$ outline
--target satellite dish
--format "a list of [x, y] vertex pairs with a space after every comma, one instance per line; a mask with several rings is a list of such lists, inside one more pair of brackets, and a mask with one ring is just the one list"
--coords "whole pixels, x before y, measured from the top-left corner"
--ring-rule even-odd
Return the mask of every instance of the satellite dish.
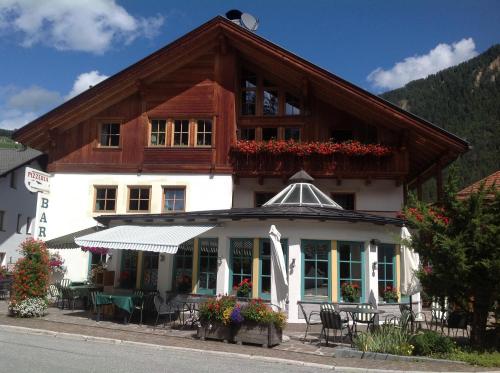
[[233, 21], [237, 20], [239, 21], [243, 13], [239, 10], [235, 9], [229, 10], [231, 11], [226, 12], [226, 16], [229, 20]]
[[259, 25], [259, 21], [252, 15], [248, 13], [242, 13], [241, 16], [240, 21], [241, 19], [241, 25], [250, 31], [256, 31]]

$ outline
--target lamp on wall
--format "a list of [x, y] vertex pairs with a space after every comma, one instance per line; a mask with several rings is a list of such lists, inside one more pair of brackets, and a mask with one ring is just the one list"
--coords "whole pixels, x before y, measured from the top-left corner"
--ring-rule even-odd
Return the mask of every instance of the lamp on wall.
[[166, 256], [163, 252], [161, 255], [160, 253], [160, 262], [164, 262], [166, 258]]
[[296, 263], [295, 264], [296, 259], [294, 258], [293, 257], [290, 264], [289, 273], [289, 274], [293, 274], [293, 273]]
[[217, 257], [217, 263], [219, 267], [222, 263], [222, 257], [220, 256]]

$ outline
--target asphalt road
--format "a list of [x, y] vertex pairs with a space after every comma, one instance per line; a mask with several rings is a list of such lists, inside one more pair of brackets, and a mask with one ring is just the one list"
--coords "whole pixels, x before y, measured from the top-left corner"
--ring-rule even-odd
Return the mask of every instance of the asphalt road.
[[0, 330], [0, 372], [28, 372], [32, 373], [45, 372], [57, 373], [70, 372], [145, 372], [149, 373], [158, 372], [209, 372], [220, 373], [251, 372], [265, 373], [284, 372], [288, 373], [319, 372], [328, 370], [313, 367], [291, 365], [284, 362], [272, 362], [242, 357], [209, 353], [202, 351], [187, 351], [164, 348], [160, 349], [149, 346], [116, 344], [112, 342], [100, 341], [85, 341], [71, 337], [40, 335], [19, 331], [10, 331]]

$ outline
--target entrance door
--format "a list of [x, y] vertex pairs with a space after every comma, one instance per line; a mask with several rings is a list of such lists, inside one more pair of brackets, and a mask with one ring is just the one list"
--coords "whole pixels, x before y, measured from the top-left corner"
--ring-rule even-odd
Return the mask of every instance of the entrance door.
[[138, 251], [132, 250], [123, 250], [122, 253], [121, 259], [120, 284], [120, 288], [129, 289], [135, 288], [137, 276], [137, 267]]

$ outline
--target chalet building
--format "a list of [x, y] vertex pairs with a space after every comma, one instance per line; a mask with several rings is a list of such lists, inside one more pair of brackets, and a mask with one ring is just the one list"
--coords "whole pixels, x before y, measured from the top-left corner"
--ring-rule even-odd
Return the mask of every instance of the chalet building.
[[[438, 189], [442, 189], [441, 170], [469, 148], [465, 141], [328, 72], [224, 18], [218, 16], [165, 47], [74, 98], [15, 132], [16, 140], [48, 154], [48, 171], [51, 175], [48, 240], [69, 234], [71, 239], [82, 236], [86, 246], [109, 247], [108, 270], [114, 270], [114, 286], [218, 294], [231, 293], [233, 286], [246, 277], [253, 281], [253, 296], [268, 297], [270, 284], [268, 227], [274, 223], [281, 233], [289, 273], [289, 321], [298, 321], [297, 301], [342, 301], [341, 282], [359, 283], [364, 301], [372, 294], [379, 299], [379, 287], [399, 284], [399, 239], [402, 222], [395, 216], [405, 203], [407, 189], [420, 187], [429, 177], [436, 177]], [[62, 250], [71, 279], [86, 279], [91, 264], [100, 258], [79, 249]], [[96, 220], [109, 229], [88, 236], [75, 232], [96, 226]], [[289, 181], [290, 177], [300, 170], [306, 171]]]
[[25, 170], [27, 166], [36, 169], [42, 169], [45, 167], [44, 156], [40, 151], [34, 149], [21, 147], [23, 148], [10, 148], [0, 149], [0, 265], [8, 266], [14, 264], [20, 256], [18, 250], [20, 244], [27, 238], [32, 236], [36, 207], [37, 198], [35, 194], [28, 191], [24, 184]]

